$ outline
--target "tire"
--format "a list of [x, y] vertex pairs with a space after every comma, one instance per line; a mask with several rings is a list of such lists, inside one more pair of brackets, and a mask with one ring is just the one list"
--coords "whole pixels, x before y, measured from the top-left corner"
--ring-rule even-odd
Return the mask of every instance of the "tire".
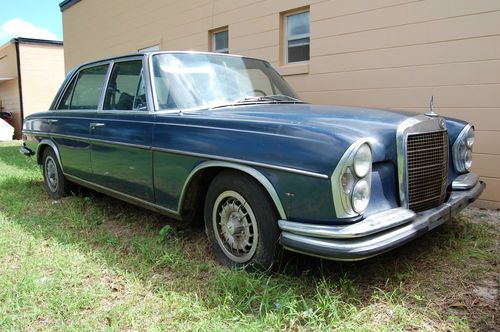
[[217, 175], [210, 185], [205, 199], [204, 214], [205, 228], [209, 241], [216, 256], [222, 264], [231, 267], [245, 267], [249, 270], [268, 270], [278, 258], [281, 251], [281, 247], [278, 242], [280, 233], [277, 224], [278, 216], [275, 208], [267, 193], [257, 181], [247, 175], [232, 171], [223, 171]]
[[43, 153], [42, 158], [42, 167], [45, 187], [49, 196], [54, 199], [58, 199], [62, 197], [67, 195], [70, 191], [70, 184], [65, 178], [57, 158], [54, 151], [50, 148], [46, 148]]

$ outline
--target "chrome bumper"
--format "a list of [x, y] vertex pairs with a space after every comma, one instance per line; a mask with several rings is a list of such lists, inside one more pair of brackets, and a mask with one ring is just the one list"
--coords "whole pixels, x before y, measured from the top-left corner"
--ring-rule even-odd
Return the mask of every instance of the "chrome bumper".
[[33, 156], [35, 153], [36, 152], [27, 147], [25, 143], [23, 143], [19, 150], [20, 153], [26, 156]]
[[[418, 213], [402, 208], [396, 208], [373, 215], [357, 223], [344, 226], [331, 226], [315, 225], [279, 220], [279, 226], [282, 230], [281, 243], [286, 249], [305, 254], [334, 260], [353, 261], [369, 258], [393, 249], [425, 233], [447, 221], [472, 202], [481, 194], [485, 187], [484, 183], [477, 180], [474, 184], [469, 182], [469, 189], [463, 190], [454, 190], [447, 201], [437, 208]], [[465, 181], [471, 181], [469, 176]]]

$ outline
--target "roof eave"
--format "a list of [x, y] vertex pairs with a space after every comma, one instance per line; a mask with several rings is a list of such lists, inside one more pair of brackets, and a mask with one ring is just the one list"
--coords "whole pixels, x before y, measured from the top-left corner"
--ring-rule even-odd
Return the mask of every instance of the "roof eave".
[[67, 9], [71, 7], [80, 1], [82, 0], [63, 0], [59, 5], [61, 12], [63, 12]]

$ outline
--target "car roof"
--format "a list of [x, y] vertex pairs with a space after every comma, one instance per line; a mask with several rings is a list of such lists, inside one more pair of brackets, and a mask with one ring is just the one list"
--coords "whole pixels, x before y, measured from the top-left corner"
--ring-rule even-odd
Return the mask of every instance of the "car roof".
[[137, 57], [141, 56], [142, 57], [160, 54], [193, 54], [208, 55], [212, 55], [228, 57], [233, 57], [253, 59], [263, 61], [267, 61], [259, 58], [246, 56], [242, 55], [230, 54], [210, 52], [194, 51], [150, 51], [144, 52], [133, 53], [116, 56], [104, 58], [97, 60], [92, 61], [83, 63], [75, 67], [74, 69], [78, 69], [82, 67], [109, 61], [132, 57]]

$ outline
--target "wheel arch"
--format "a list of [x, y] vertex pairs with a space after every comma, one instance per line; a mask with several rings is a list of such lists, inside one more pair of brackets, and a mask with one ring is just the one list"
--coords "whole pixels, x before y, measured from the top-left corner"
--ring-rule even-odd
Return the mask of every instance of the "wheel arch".
[[[257, 170], [251, 167], [244, 165], [222, 161], [207, 161], [198, 165], [191, 171], [186, 180], [180, 196], [178, 210], [181, 214], [185, 208], [186, 198], [189, 205], [189, 195], [192, 190], [192, 184], [197, 182], [207, 174], [211, 179], [221, 171], [226, 169], [239, 171], [250, 176], [262, 186], [268, 194], [272, 201], [281, 219], [286, 220], [286, 213], [279, 197], [274, 187], [267, 177]], [[208, 187], [209, 183], [205, 182], [202, 187]]]
[[37, 163], [41, 165], [43, 161], [42, 160], [43, 154], [45, 150], [45, 149], [50, 147], [54, 152], [56, 156], [58, 162], [64, 174], [64, 169], [61, 160], [58, 147], [57, 146], [52, 140], [48, 139], [42, 139], [39, 143], [37, 149], [36, 155], [37, 161]]

